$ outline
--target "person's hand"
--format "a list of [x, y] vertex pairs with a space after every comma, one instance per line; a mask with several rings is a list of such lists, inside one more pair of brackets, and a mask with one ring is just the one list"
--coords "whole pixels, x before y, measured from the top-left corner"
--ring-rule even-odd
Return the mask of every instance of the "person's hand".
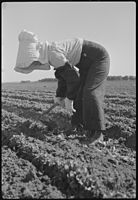
[[62, 107], [65, 108], [65, 98], [61, 97], [54, 97], [54, 103], [56, 103]]
[[65, 108], [72, 116], [73, 112], [77, 112], [76, 111], [73, 107], [73, 101], [67, 98], [65, 98]]

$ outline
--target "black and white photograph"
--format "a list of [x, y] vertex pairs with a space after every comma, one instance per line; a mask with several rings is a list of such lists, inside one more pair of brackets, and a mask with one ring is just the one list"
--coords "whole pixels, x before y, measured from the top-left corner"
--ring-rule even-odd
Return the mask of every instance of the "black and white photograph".
[[2, 1], [1, 6], [1, 28], [1, 47], [2, 51], [1, 82], [1, 173], [1, 199], [7, 199], [113, 199], [129, 199], [136, 198], [136, 1], [81, 1], [54, 1], [10, 2]]

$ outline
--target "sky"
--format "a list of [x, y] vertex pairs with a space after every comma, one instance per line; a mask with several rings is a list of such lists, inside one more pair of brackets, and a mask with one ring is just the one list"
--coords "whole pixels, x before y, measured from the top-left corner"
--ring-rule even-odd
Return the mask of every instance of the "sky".
[[2, 82], [18, 82], [25, 80], [36, 81], [45, 78], [54, 78], [54, 71], [52, 66], [50, 71], [34, 71], [29, 74], [22, 74], [14, 71], [16, 61], [19, 42], [18, 41], [18, 34], [24, 29], [35, 33], [40, 41], [44, 42], [46, 40], [50, 42], [53, 41], [59, 41], [78, 37], [98, 43], [104, 46], [110, 55], [111, 62], [109, 76], [115, 76], [136, 75], [136, 2], [89, 2], [83, 1], [85, 2], [4, 2], [1, 4], [2, 16], [2, 69], [1, 67], [2, 75]]

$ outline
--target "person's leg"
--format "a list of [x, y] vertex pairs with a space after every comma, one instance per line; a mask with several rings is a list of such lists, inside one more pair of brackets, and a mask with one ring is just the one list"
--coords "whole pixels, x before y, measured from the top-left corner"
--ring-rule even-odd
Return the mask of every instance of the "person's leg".
[[73, 102], [73, 106], [76, 111], [76, 112], [73, 113], [71, 121], [72, 125], [72, 126], [79, 127], [83, 127], [83, 107], [82, 109], [83, 105], [82, 101], [83, 93], [83, 89], [87, 75], [86, 71], [85, 73], [80, 72], [82, 71], [81, 70], [79, 71], [80, 75], [80, 85], [76, 95], [76, 97]]
[[88, 73], [83, 91], [83, 121], [86, 129], [90, 131], [92, 133], [91, 134], [96, 132], [94, 131], [100, 131], [105, 130], [104, 114], [103, 105], [104, 96], [105, 90], [104, 91], [105, 81], [106, 80], [109, 70], [109, 59], [108, 57], [101, 60], [97, 61], [94, 63], [93, 63], [88, 72]]

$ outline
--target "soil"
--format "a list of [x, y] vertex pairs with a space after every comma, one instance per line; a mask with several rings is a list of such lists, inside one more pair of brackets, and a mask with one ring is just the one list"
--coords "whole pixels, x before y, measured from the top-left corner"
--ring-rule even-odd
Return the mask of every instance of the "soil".
[[[105, 104], [106, 130], [104, 134], [104, 140], [93, 145], [87, 140], [85, 130], [73, 132], [70, 123], [70, 117], [63, 108], [57, 107], [51, 111], [48, 115], [43, 115], [43, 110], [51, 106], [53, 93], [48, 92], [48, 99], [41, 104], [37, 95], [32, 93], [27, 90], [15, 91], [5, 90], [3, 95], [2, 114], [2, 199], [55, 199], [88, 198], [136, 198], [136, 136], [134, 98], [127, 98], [127, 96], [119, 96], [108, 95], [105, 99]], [[42, 99], [44, 94], [40, 92]], [[33, 102], [37, 103], [34, 106]]]

